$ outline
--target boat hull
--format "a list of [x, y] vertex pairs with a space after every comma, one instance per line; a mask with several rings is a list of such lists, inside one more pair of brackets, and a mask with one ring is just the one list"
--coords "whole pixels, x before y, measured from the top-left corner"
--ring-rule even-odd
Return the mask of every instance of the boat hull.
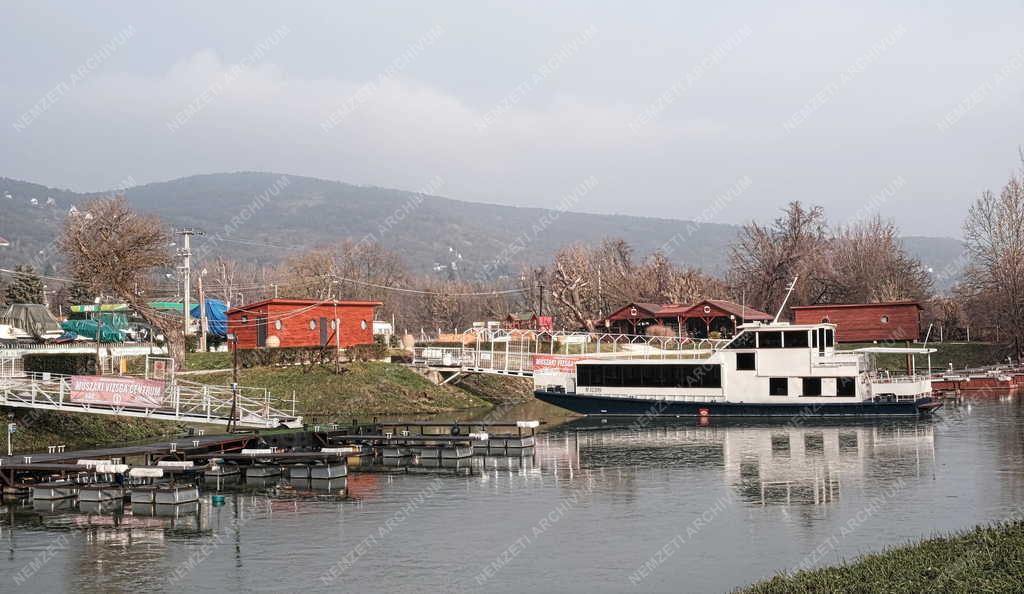
[[727, 402], [686, 402], [593, 396], [539, 390], [534, 392], [537, 399], [580, 414], [606, 416], [631, 416], [756, 417], [912, 417], [927, 416], [940, 407], [941, 403], [929, 397], [903, 402], [817, 403], [749, 403]]

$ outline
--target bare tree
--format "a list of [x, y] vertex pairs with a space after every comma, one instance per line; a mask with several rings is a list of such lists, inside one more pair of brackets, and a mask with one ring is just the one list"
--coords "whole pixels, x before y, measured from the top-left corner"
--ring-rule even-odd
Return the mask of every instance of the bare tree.
[[828, 270], [826, 221], [821, 207], [806, 208], [799, 202], [791, 202], [786, 208], [783, 215], [775, 220], [771, 226], [763, 226], [755, 222], [745, 225], [730, 251], [730, 281], [734, 293], [743, 293], [751, 306], [764, 310], [771, 310], [781, 299], [786, 285], [797, 275], [802, 278], [791, 304], [816, 303], [829, 293], [826, 271]]
[[970, 208], [963, 228], [970, 262], [965, 274], [964, 289], [972, 301], [983, 300], [986, 310], [995, 316], [1007, 329], [1018, 357], [1022, 354], [1021, 334], [1024, 330], [1024, 181], [1015, 173], [998, 194], [988, 191], [984, 192]]
[[157, 270], [172, 265], [173, 257], [169, 251], [170, 235], [158, 216], [138, 214], [130, 208], [123, 196], [93, 200], [86, 204], [77, 216], [69, 216], [65, 221], [59, 245], [67, 257], [67, 265], [72, 276], [96, 294], [109, 294], [126, 303], [147, 321], [163, 333], [170, 353], [178, 367], [183, 368], [185, 349], [184, 334], [180, 319], [168, 317], [151, 308], [143, 296]]
[[905, 252], [895, 224], [877, 216], [841, 229], [836, 235], [832, 243], [832, 299], [836, 302], [879, 302], [912, 299], [925, 302], [932, 292], [932, 282], [928, 272], [919, 260], [911, 257]]

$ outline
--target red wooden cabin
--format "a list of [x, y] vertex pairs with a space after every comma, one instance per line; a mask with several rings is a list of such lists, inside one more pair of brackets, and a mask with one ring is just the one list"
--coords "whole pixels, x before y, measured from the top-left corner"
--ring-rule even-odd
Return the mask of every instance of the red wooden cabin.
[[796, 324], [810, 324], [822, 322], [829, 322], [837, 325], [837, 341], [842, 342], [905, 341], [915, 341], [920, 339], [921, 333], [920, 313], [923, 308], [917, 301], [900, 301], [896, 302], [857, 304], [823, 304], [792, 307]]
[[276, 298], [234, 308], [227, 312], [229, 333], [235, 333], [239, 350], [269, 347], [291, 348], [296, 347], [323, 347], [347, 348], [356, 345], [373, 343], [373, 324], [375, 309], [383, 303], [375, 301], [356, 301], [293, 299]]

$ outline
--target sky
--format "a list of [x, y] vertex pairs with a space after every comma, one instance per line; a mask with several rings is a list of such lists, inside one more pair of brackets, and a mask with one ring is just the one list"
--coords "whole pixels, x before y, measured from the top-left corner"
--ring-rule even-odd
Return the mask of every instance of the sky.
[[791, 199], [821, 205], [836, 225], [878, 213], [895, 221], [907, 235], [958, 236], [968, 206], [985, 189], [998, 189], [1021, 165], [1018, 150], [1024, 142], [1024, 39], [1019, 33], [1024, 7], [1019, 0], [970, 3], [835, 1], [795, 3], [619, 2], [324, 2], [266, 3], [254, 2], [30, 2], [7, 4], [0, 28], [8, 52], [0, 67], [0, 175], [78, 191], [95, 191], [218, 171], [271, 171], [416, 191], [428, 186], [439, 196], [519, 206], [555, 206], [587, 179], [597, 183], [571, 210], [736, 223], [771, 220]]

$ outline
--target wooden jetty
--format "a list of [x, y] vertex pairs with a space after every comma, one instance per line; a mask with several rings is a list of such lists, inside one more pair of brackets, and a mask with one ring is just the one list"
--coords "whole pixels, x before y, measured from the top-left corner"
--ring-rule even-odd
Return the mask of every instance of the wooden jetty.
[[180, 505], [198, 500], [198, 482], [220, 482], [235, 477], [272, 486], [283, 474], [290, 479], [310, 481], [338, 481], [347, 478], [351, 464], [366, 472], [383, 471], [392, 472], [394, 467], [416, 466], [470, 470], [470, 464], [458, 462], [475, 455], [513, 456], [533, 448], [538, 421], [487, 422], [431, 422], [411, 421], [347, 426], [325, 425], [295, 429], [260, 430], [249, 433], [187, 437], [138, 445], [72, 451], [51, 447], [46, 453], [0, 457], [0, 481], [5, 493], [22, 494], [28, 489], [38, 501], [74, 499], [90, 503], [117, 501], [127, 498], [134, 505]]

